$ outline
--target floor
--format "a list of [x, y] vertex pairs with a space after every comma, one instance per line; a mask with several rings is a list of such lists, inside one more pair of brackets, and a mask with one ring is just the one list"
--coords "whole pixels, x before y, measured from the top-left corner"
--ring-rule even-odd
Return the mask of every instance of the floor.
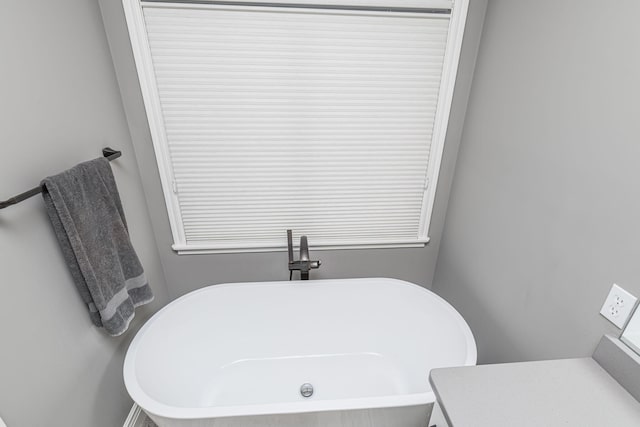
[[157, 426], [145, 413], [144, 416], [140, 425], [140, 427], [157, 427]]

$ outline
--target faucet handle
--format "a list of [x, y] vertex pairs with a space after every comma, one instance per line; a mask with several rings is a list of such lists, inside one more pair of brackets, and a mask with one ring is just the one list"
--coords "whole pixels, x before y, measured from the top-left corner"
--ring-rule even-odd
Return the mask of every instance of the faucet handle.
[[302, 261], [309, 261], [308, 240], [306, 235], [302, 235], [300, 238], [300, 253], [299, 260]]
[[292, 230], [288, 229], [287, 231], [288, 251], [288, 267], [290, 274], [289, 280], [292, 280], [292, 274], [294, 269], [300, 271], [302, 281], [303, 280], [308, 280], [310, 269], [315, 269], [319, 268], [321, 264], [320, 260], [309, 260], [308, 240], [306, 236], [301, 236], [300, 241], [300, 259], [294, 262], [293, 253]]

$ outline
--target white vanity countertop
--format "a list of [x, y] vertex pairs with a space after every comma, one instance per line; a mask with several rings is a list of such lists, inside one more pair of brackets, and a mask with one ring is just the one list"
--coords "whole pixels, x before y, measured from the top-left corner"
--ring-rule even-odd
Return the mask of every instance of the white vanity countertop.
[[451, 427], [593, 427], [613, 426], [620, 427], [640, 427], [640, 403], [615, 380], [592, 358], [556, 360], [437, 369], [431, 371], [430, 382]]

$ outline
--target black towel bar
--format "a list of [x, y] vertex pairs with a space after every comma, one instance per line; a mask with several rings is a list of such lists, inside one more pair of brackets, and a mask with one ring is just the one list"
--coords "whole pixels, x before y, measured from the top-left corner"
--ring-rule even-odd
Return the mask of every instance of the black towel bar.
[[[42, 193], [42, 187], [39, 186], [32, 189], [17, 195], [4, 201], [0, 201], [0, 209], [3, 209], [7, 207], [18, 203], [36, 195]], [[122, 156], [122, 152], [107, 147], [102, 150], [103, 155], [107, 160], [111, 161], [118, 158]]]

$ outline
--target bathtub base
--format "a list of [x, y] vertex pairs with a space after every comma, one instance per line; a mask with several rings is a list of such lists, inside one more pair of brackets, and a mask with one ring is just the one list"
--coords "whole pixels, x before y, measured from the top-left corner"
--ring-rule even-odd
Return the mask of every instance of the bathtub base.
[[247, 416], [207, 419], [170, 419], [157, 416], [153, 414], [147, 414], [159, 427], [391, 427], [427, 427], [433, 407], [432, 403], [423, 405], [400, 407], [318, 412], [312, 413]]

